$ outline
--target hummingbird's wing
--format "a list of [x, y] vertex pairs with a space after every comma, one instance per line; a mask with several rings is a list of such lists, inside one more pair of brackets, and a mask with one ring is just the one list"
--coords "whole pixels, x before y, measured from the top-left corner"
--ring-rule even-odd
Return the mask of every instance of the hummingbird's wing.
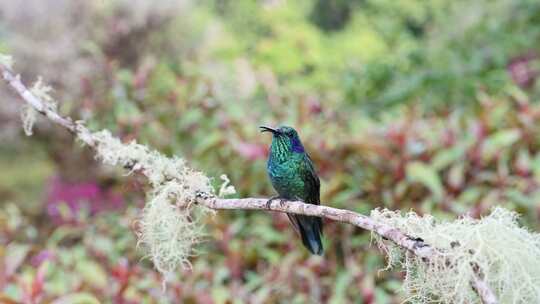
[[[304, 188], [305, 195], [302, 197], [296, 197], [295, 199], [301, 200], [308, 203], [319, 205], [320, 203], [320, 181], [317, 175], [312, 161], [306, 152], [304, 159], [299, 167], [300, 172], [299, 173], [303, 180], [305, 189]], [[294, 229], [297, 233], [301, 234], [302, 232], [300, 220], [303, 217], [293, 214], [287, 214]]]
[[[305, 153], [305, 159], [303, 168], [304, 172], [300, 175], [303, 176], [304, 182], [307, 192], [307, 196], [305, 202], [313, 204], [320, 205], [320, 181], [315, 169], [313, 162], [307, 153]], [[301, 216], [296, 218], [298, 218], [300, 229], [302, 232], [302, 227], [306, 225], [317, 229], [310, 229], [312, 234], [318, 231], [319, 238], [322, 233], [323, 227], [323, 223], [321, 218], [317, 217], [305, 217]]]
[[301, 167], [302, 172], [301, 173], [307, 192], [306, 203], [309, 203], [319, 205], [320, 203], [320, 181], [315, 169], [313, 162], [306, 152], [303, 164]]

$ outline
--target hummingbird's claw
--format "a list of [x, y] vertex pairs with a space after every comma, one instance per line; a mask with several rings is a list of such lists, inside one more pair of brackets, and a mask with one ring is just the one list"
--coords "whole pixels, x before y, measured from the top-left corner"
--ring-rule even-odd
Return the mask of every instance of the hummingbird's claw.
[[266, 203], [266, 208], [269, 209], [270, 209], [270, 208], [272, 201], [276, 200], [277, 199], [283, 200], [278, 196], [273, 196], [275, 197], [271, 197]]

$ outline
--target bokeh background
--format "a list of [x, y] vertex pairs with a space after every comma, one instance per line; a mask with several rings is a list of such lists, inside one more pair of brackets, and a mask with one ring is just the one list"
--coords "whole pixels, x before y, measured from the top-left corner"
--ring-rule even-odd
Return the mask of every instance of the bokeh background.
[[[503, 206], [521, 213], [521, 223], [533, 231], [540, 230], [540, 80], [540, 2], [533, 0], [296, 0], [161, 0], [157, 1], [99, 0], [1, 0], [0, 5], [0, 51], [15, 56], [16, 69], [29, 84], [39, 76], [52, 85], [62, 113], [86, 121], [93, 130], [106, 128], [126, 141], [136, 139], [168, 155], [178, 155], [217, 180], [222, 173], [229, 175], [240, 196], [269, 196], [273, 194], [264, 169], [270, 138], [257, 132], [260, 124], [287, 124], [296, 127], [317, 166], [322, 182], [322, 202], [363, 213], [377, 207], [432, 214], [438, 218], [451, 220], [465, 213], [478, 217], [488, 213], [492, 206]], [[117, 168], [104, 167], [65, 130], [39, 119], [32, 137], [24, 136], [19, 116], [21, 101], [2, 83], [0, 93], [0, 303], [403, 303], [400, 284], [404, 274], [398, 270], [381, 271], [385, 266], [384, 256], [370, 245], [370, 235], [352, 226], [326, 222], [325, 257], [310, 256], [302, 247], [284, 215], [262, 212], [226, 211], [208, 219], [205, 242], [198, 247], [199, 255], [192, 259], [192, 268], [166, 278], [168, 288], [162, 289], [162, 278], [137, 246], [135, 222], [145, 200], [146, 182], [139, 176], [128, 176]]]

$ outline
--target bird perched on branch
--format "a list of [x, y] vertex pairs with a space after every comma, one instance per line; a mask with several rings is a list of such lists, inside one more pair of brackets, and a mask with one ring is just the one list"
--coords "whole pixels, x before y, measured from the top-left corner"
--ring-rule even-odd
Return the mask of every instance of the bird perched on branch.
[[[320, 182], [315, 170], [313, 163], [303, 146], [297, 132], [291, 127], [283, 126], [276, 129], [271, 127], [261, 126], [261, 132], [271, 132], [273, 135], [267, 166], [267, 171], [273, 186], [279, 195], [270, 199], [268, 205], [275, 199], [280, 199], [281, 204], [285, 200], [299, 200], [307, 203], [320, 205]], [[323, 226], [321, 218], [317, 217], [291, 214], [287, 214], [295, 230], [300, 234], [304, 245], [312, 254], [323, 255], [323, 247], [321, 239]]]

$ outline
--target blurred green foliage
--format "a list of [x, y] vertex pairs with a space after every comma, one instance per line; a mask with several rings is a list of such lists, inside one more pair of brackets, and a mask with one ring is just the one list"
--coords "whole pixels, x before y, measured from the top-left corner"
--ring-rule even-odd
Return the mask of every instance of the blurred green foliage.
[[[225, 1], [215, 2], [228, 27], [240, 37], [237, 55], [251, 57], [255, 64], [269, 66], [286, 86], [296, 91], [331, 95], [333, 100], [361, 106], [363, 110], [378, 113], [393, 105], [414, 102], [431, 109], [443, 109], [449, 105], [469, 105], [475, 103], [475, 92], [481, 88], [495, 95], [502, 93], [509, 80], [506, 67], [511, 59], [535, 49], [538, 45], [540, 6], [537, 1], [456, 1], [291, 1], [284, 5], [268, 4], [266, 9], [256, 9], [260, 5], [255, 1]], [[337, 17], [342, 24], [332, 26], [339, 28], [328, 32]]]
[[[496, 204], [519, 211], [526, 226], [538, 230], [540, 186], [540, 108], [536, 102], [540, 91], [537, 79], [540, 26], [540, 4], [535, 0], [423, 1], [360, 0], [356, 1], [207, 0], [195, 3], [177, 0], [172, 9], [160, 1], [151, 6], [123, 1], [63, 3], [77, 26], [60, 27], [61, 15], [55, 24], [48, 14], [34, 16], [35, 29], [18, 24], [16, 2], [0, 6], [6, 17], [0, 24], [0, 48], [13, 54], [25, 77], [41, 74], [55, 85], [63, 113], [86, 120], [92, 129], [108, 128], [126, 141], [136, 139], [169, 155], [181, 155], [211, 176], [228, 175], [241, 196], [272, 195], [265, 171], [265, 159], [269, 138], [258, 133], [260, 124], [287, 124], [295, 126], [320, 171], [323, 203], [364, 213], [376, 207], [416, 211], [450, 219], [467, 212], [479, 217]], [[22, 132], [0, 149], [0, 265], [0, 301], [52, 303], [177, 303], [295, 303], [318, 302], [343, 303], [400, 303], [400, 273], [378, 272], [386, 265], [382, 254], [370, 246], [370, 235], [351, 227], [328, 222], [325, 227], [325, 257], [308, 257], [283, 215], [241, 211], [221, 212], [208, 220], [208, 240], [200, 246], [201, 254], [193, 259], [192, 269], [167, 279], [167, 291], [161, 291], [161, 279], [136, 248], [137, 214], [144, 200], [144, 180], [99, 166], [62, 131], [45, 123], [37, 125], [35, 137], [23, 138]], [[126, 204], [114, 210], [89, 211], [92, 199], [80, 199], [80, 209], [50, 197], [50, 186], [56, 178], [76, 185], [88, 181], [122, 196]], [[74, 37], [68, 52], [52, 42], [56, 37]], [[58, 204], [62, 219], [50, 215], [50, 205]], [[40, 37], [47, 47], [35, 48]], [[11, 115], [11, 123], [19, 125], [18, 117]]]

